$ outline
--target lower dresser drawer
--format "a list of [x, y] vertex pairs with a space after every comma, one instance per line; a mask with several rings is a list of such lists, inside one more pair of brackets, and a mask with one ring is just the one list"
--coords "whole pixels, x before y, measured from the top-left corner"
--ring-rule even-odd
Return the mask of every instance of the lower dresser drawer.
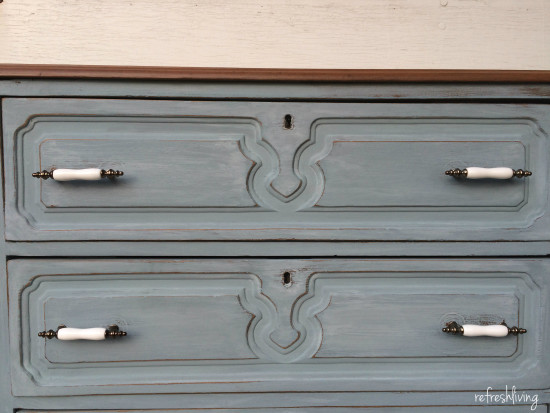
[[[345, 391], [476, 391], [490, 387], [496, 390], [513, 385], [520, 389], [542, 389], [550, 387], [550, 288], [550, 259], [313, 259], [309, 260], [229, 259], [192, 260], [18, 259], [8, 262], [9, 312], [12, 393], [16, 396], [202, 392]], [[442, 332], [452, 321], [462, 325], [490, 325], [502, 323], [527, 329], [526, 334], [497, 337], [469, 337]], [[115, 325], [128, 335], [97, 341], [90, 340], [66, 341], [70, 333], [49, 339], [37, 335], [42, 332], [54, 334], [59, 325], [80, 329]]]

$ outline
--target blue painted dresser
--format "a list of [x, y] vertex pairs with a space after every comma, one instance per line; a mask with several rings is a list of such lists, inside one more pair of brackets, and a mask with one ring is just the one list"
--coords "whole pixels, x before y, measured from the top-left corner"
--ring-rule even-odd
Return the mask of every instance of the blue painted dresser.
[[[149, 412], [399, 412], [498, 412], [548, 411], [550, 392], [550, 221], [549, 205], [550, 91], [549, 84], [327, 83], [39, 79], [0, 79], [3, 151], [2, 285], [0, 303], [0, 413]], [[472, 167], [510, 168], [511, 179], [475, 179]], [[96, 171], [98, 180], [62, 180], [62, 174], [81, 169]], [[66, 335], [85, 333], [73, 329], [99, 328], [101, 338], [68, 340]], [[502, 335], [470, 337], [473, 326]], [[110, 178], [108, 170], [124, 172]]]

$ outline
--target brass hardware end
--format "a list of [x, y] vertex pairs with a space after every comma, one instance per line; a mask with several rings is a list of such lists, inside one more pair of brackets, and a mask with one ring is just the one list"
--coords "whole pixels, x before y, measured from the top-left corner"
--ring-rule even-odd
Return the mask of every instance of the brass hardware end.
[[516, 336], [519, 334], [524, 334], [528, 331], [525, 329], [516, 327], [516, 326], [513, 327], [508, 329], [510, 335], [511, 334]]
[[515, 326], [511, 327], [508, 327], [508, 326], [504, 320], [503, 320], [501, 324], [502, 325], [507, 327], [508, 329], [508, 334], [514, 335], [516, 336], [520, 334], [524, 334], [528, 331], [527, 330], [523, 328], [519, 328]]
[[113, 338], [125, 336], [127, 335], [127, 333], [123, 331], [121, 331], [117, 325], [113, 324], [108, 327], [105, 332], [105, 337], [108, 338], [110, 337]]
[[66, 325], [60, 324], [62, 325], [59, 325], [56, 331], [51, 330], [45, 331], [38, 333], [38, 336], [40, 337], [49, 338], [47, 339], [57, 338], [57, 334], [60, 329], [65, 328], [66, 328]]
[[463, 177], [467, 177], [468, 172], [466, 168], [462, 170], [458, 168], [454, 168], [456, 169], [452, 169], [445, 171], [445, 175], [452, 176], [456, 178]]
[[532, 172], [520, 169], [516, 170], [514, 170], [514, 176], [518, 178], [527, 177], [531, 176], [532, 174]]
[[44, 171], [32, 173], [32, 176], [36, 178], [41, 178], [45, 180], [53, 177], [53, 173], [49, 171], [45, 170], [42, 170]]
[[50, 329], [51, 330], [39, 332], [37, 336], [50, 339], [58, 337], [57, 336], [57, 332]]
[[123, 171], [115, 170], [111, 169], [107, 170], [103, 170], [102, 168], [101, 173], [101, 177], [113, 178], [117, 177], [122, 176], [124, 175]]
[[461, 336], [464, 332], [464, 331], [463, 327], [454, 321], [449, 323], [448, 324], [447, 322], [446, 327], [442, 328], [442, 332], [449, 333], [455, 335], [460, 334]]

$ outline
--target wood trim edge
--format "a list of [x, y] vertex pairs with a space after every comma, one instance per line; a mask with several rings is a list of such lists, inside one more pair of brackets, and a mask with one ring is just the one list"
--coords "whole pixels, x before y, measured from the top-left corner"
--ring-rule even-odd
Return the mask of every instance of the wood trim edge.
[[255, 81], [322, 82], [483, 82], [494, 83], [498, 82], [531, 83], [543, 83], [550, 82], [550, 70], [450, 70], [416, 69], [407, 70], [399, 69], [313, 69], [257, 68], [177, 67], [118, 66], [72, 65], [41, 65], [19, 64], [0, 64], [0, 78], [108, 79], [175, 80]]

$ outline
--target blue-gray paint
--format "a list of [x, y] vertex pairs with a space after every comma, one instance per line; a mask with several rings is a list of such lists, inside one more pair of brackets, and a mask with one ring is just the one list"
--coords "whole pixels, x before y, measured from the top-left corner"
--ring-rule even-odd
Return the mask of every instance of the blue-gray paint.
[[[504, 413], [525, 412], [529, 411], [531, 405], [523, 404], [524, 405], [497, 407], [492, 406], [486, 407], [442, 406], [429, 407], [425, 406], [421, 407], [385, 407], [381, 408], [375, 407], [340, 407], [336, 406], [323, 408], [307, 406], [301, 407], [279, 408], [247, 409], [246, 413], [351, 413], [359, 412], [376, 413], [436, 413], [440, 412], [453, 413]], [[136, 413], [187, 413], [239, 413], [243, 411], [239, 409], [190, 409], [162, 410], [132, 410]], [[115, 413], [114, 411], [104, 410], [85, 411], [79, 410], [78, 412], [74, 411], [66, 411], [66, 413]], [[547, 406], [540, 406], [538, 411], [545, 410]], [[25, 410], [20, 413], [32, 413], [34, 412]], [[42, 413], [57, 413], [53, 411], [45, 411]]]
[[[544, 328], [549, 321], [549, 261], [540, 259], [424, 260], [162, 260], [23, 260], [9, 261], [10, 326], [19, 326], [11, 343], [13, 391], [17, 396], [143, 392], [154, 393], [208, 391], [239, 391], [244, 385], [251, 391], [308, 391], [473, 390], [491, 381], [493, 389], [504, 388], [511, 379], [519, 389], [550, 386], [549, 345], [550, 330]], [[124, 339], [101, 342], [62, 342], [36, 338], [38, 331], [54, 329], [60, 324], [78, 328], [105, 326], [115, 322], [129, 334]], [[502, 321], [528, 329], [529, 333], [520, 337], [492, 338], [472, 338], [449, 336], [440, 331], [446, 322], [457, 321], [461, 324], [497, 324]], [[285, 270], [292, 274], [292, 286], [284, 286], [282, 281]], [[451, 368], [453, 375], [443, 378]]]
[[[550, 246], [547, 212], [549, 111], [544, 104], [550, 95], [549, 85], [344, 85], [192, 82], [140, 82], [16, 80], [0, 82], [0, 95], [19, 98], [2, 101], [2, 112], [8, 241], [0, 240], [3, 262], [11, 258], [0, 305], [0, 412], [92, 410], [99, 413], [121, 410], [188, 411], [319, 412], [378, 411], [387, 412], [530, 411], [528, 405], [483, 407], [473, 398], [491, 386], [498, 393], [507, 385], [540, 397], [538, 411], [547, 411], [550, 400], [548, 273]], [[75, 169], [78, 165], [144, 169], [148, 175], [126, 174], [127, 182], [64, 183], [26, 179], [42, 155], [46, 167], [56, 166], [60, 156]], [[462, 182], [441, 175], [431, 182], [417, 179], [416, 172], [428, 173], [487, 159], [495, 166], [507, 162], [536, 172], [529, 180], [506, 182]], [[46, 342], [34, 335], [35, 329], [52, 328], [63, 322], [83, 327], [118, 322], [130, 335], [114, 342]], [[449, 318], [476, 323], [506, 322], [528, 328], [527, 335], [502, 339], [451, 337], [439, 331]], [[209, 230], [194, 239], [159, 227], [162, 221]], [[239, 239], [237, 232], [220, 231], [228, 222], [265, 228]], [[288, 112], [294, 116], [294, 129], [284, 131], [281, 118]], [[143, 220], [121, 213], [129, 205], [143, 213]], [[281, 282], [283, 271], [292, 272], [294, 284], [288, 289]], [[157, 231], [120, 231], [120, 226], [148, 226]], [[35, 122], [18, 147], [14, 144], [25, 127]], [[374, 259], [384, 256], [423, 256], [432, 258]], [[291, 230], [272, 231], [280, 223], [291, 224]], [[370, 229], [353, 236], [358, 223]], [[26, 171], [18, 182], [16, 178], [18, 165]], [[80, 218], [70, 218], [70, 211], [80, 208]], [[91, 144], [75, 141], [75, 136], [91, 139]], [[150, 334], [156, 327], [166, 335]], [[465, 259], [474, 255], [496, 258]]]
[[183, 256], [206, 257], [256, 257], [260, 256], [281, 257], [308, 257], [405, 256], [452, 256], [456, 257], [475, 256], [501, 256], [550, 255], [550, 242], [512, 242], [508, 241], [492, 242], [383, 242], [369, 241], [371, 242], [297, 241], [290, 242], [266, 241], [261, 242], [247, 241], [232, 242], [228, 241], [177, 242], [163, 241], [107, 241], [94, 243], [92, 249], [89, 242], [74, 241], [61, 241], [59, 242], [9, 242], [6, 246], [6, 251], [9, 256], [32, 257], [62, 256], [67, 257], [98, 256], [128, 256], [132, 257], [157, 256], [179, 257]]
[[514, 100], [521, 102], [530, 101], [547, 101], [550, 97], [550, 85], [542, 83], [519, 84], [453, 83], [420, 84], [416, 83], [345, 83], [335, 84], [320, 82], [257, 82], [161, 81], [132, 80], [124, 81], [94, 80], [51, 80], [45, 79], [15, 80], [0, 80], [1, 96], [12, 97], [59, 97], [130, 98], [212, 100], [229, 99], [233, 100], [300, 101], [406, 101], [411, 100], [418, 101], [427, 100], [454, 101], [477, 100], [507, 101]]
[[[444, 241], [548, 240], [550, 223], [545, 213], [548, 201], [548, 135], [550, 112], [545, 105], [445, 104], [359, 104], [139, 101], [116, 100], [6, 99], [4, 105], [6, 192], [12, 195], [6, 204], [6, 230], [8, 240], [293, 240]], [[41, 169], [91, 167], [122, 169], [126, 174], [116, 181], [72, 182], [39, 181], [31, 173]], [[468, 166], [506, 166], [531, 170], [534, 175], [526, 179], [470, 181], [444, 176], [445, 169]], [[287, 112], [294, 115], [293, 130], [283, 129], [283, 118]]]

